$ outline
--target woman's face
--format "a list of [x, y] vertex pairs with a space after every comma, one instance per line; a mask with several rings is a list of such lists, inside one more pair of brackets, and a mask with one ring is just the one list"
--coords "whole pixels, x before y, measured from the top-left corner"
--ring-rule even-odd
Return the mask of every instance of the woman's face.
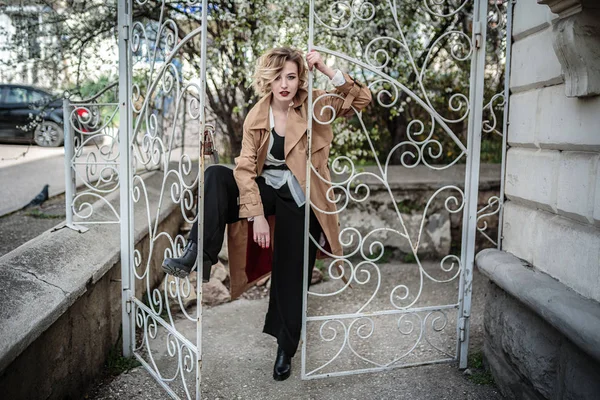
[[299, 79], [298, 78], [298, 67], [296, 63], [292, 61], [286, 61], [280, 75], [272, 82], [271, 87], [274, 96], [277, 101], [285, 102], [290, 102], [294, 97], [298, 90]]

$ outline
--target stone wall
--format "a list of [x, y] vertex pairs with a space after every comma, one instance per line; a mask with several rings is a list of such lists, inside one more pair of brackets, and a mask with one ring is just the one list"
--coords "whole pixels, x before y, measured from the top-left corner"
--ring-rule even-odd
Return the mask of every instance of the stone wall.
[[[100, 377], [110, 350], [115, 346], [121, 346], [117, 341], [121, 327], [121, 279], [119, 225], [96, 225], [83, 235], [68, 229], [45, 233], [0, 258], [0, 296], [4, 299], [0, 307], [0, 397], [8, 399], [80, 399], [93, 381]], [[177, 234], [183, 219], [179, 205], [165, 201], [159, 215], [159, 231], [166, 232], [173, 236]], [[145, 208], [136, 207], [134, 239], [137, 248], [146, 260], [150, 245]], [[157, 286], [164, 275], [160, 266], [164, 249], [155, 245], [151, 267], [151, 287]], [[156, 211], [163, 174], [157, 173], [145, 179], [152, 201], [150, 209]], [[140, 299], [145, 287], [137, 280], [136, 295]], [[118, 201], [118, 196], [113, 196], [112, 201]]]
[[600, 3], [575, 0], [520, 0], [514, 3], [510, 81], [508, 144], [506, 162], [502, 252], [484, 251], [477, 256], [477, 267], [491, 279], [484, 320], [485, 336], [484, 355], [499, 388], [509, 399], [597, 399], [600, 395], [600, 358], [597, 350], [600, 337], [600, 101], [598, 65], [600, 61]]
[[[447, 210], [444, 203], [449, 195], [456, 195], [454, 191], [448, 191], [442, 196], [437, 196], [430, 204], [424, 216], [424, 208], [435, 192], [424, 184], [422, 188], [406, 188], [398, 187], [392, 190], [394, 199], [399, 206], [402, 218], [410, 237], [414, 240], [418, 235], [424, 217], [423, 225], [420, 243], [417, 253], [421, 259], [439, 259], [451, 254], [460, 254], [463, 212], [452, 213]], [[386, 189], [371, 187], [371, 191], [368, 201], [362, 203], [350, 202], [346, 210], [340, 213], [341, 227], [356, 227], [363, 236], [379, 228], [389, 228], [403, 233], [404, 229], [389, 194]], [[403, 255], [412, 254], [408, 240], [396, 234], [383, 231], [380, 235], [371, 237], [380, 239], [387, 250], [399, 250]], [[500, 188], [499, 181], [495, 185], [479, 191], [478, 209], [483, 208], [491, 196], [497, 196]], [[496, 240], [498, 233], [498, 219], [495, 215], [484, 219], [487, 223], [486, 234]], [[476, 238], [476, 251], [496, 246], [479, 234]]]
[[585, 296], [600, 301], [600, 151], [600, 96], [568, 97], [566, 92], [565, 71], [559, 60], [555, 47], [560, 51], [556, 43], [556, 24], [560, 19], [549, 7], [534, 0], [517, 1], [514, 8], [513, 41], [510, 86], [511, 91], [508, 136], [509, 148], [506, 161], [505, 190], [508, 200], [505, 204], [503, 235], [503, 249], [516, 255]]
[[81, 398], [91, 382], [98, 378], [111, 348], [118, 345], [118, 340], [121, 324], [120, 289], [120, 264], [110, 269], [108, 273], [96, 283], [45, 331], [24, 350], [0, 375], [0, 390], [7, 399], [56, 399]]
[[[388, 167], [387, 177], [389, 189], [376, 179], [365, 176], [360, 182], [368, 186], [369, 194], [364, 201], [349, 201], [347, 206], [339, 214], [341, 228], [353, 228], [358, 230], [363, 238], [374, 230], [381, 229], [375, 234], [370, 234], [368, 240], [380, 240], [388, 251], [398, 250], [402, 253], [412, 255], [411, 245], [407, 239], [391, 231], [404, 232], [404, 224], [414, 246], [421, 229], [421, 236], [417, 253], [421, 259], [440, 259], [450, 254], [459, 254], [462, 237], [462, 224], [463, 210], [450, 212], [458, 209], [453, 200], [455, 197], [459, 205], [463, 200], [456, 188], [464, 190], [465, 165], [455, 165], [441, 171], [434, 171], [424, 165], [409, 169], [396, 164]], [[498, 196], [500, 189], [501, 166], [496, 164], [482, 164], [479, 187], [478, 211], [487, 205], [491, 196]], [[479, 226], [483, 226], [483, 221], [487, 223], [486, 234], [496, 240], [498, 233], [498, 214], [480, 220]], [[479, 233], [477, 237], [477, 250], [495, 246]], [[365, 171], [379, 176], [380, 172], [374, 167], [365, 167]], [[367, 191], [360, 190], [352, 195], [361, 200]], [[340, 199], [338, 208], [345, 204], [345, 195], [339, 191]], [[402, 218], [402, 223], [398, 215], [398, 210]], [[443, 186], [448, 189], [439, 191]]]
[[491, 282], [488, 290], [484, 318], [484, 351], [486, 362], [493, 372], [495, 380], [506, 398], [518, 400], [525, 399], [596, 400], [600, 392], [600, 363], [588, 355], [538, 315]]

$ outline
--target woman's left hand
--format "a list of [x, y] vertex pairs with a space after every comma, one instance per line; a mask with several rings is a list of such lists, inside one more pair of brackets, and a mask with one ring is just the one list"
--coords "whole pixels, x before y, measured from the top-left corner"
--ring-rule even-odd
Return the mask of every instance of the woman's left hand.
[[313, 71], [313, 66], [317, 68], [317, 70], [322, 71], [324, 64], [322, 57], [319, 52], [315, 50], [311, 50], [308, 54], [307, 52], [306, 59], [308, 64], [309, 70]]
[[309, 70], [313, 71], [313, 67], [314, 67], [321, 72], [326, 75], [331, 79], [332, 79], [335, 74], [335, 71], [324, 63], [321, 54], [314, 49], [307, 53], [306, 58], [308, 64]]

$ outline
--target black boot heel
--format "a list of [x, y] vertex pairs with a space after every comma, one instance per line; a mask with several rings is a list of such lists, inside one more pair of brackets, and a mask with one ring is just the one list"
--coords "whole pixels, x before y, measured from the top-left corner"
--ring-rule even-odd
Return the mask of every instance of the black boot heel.
[[291, 372], [291, 357], [286, 354], [280, 347], [278, 347], [277, 356], [275, 362], [273, 376], [274, 380], [281, 381], [286, 380], [290, 376]]
[[208, 282], [210, 278], [212, 266], [212, 262], [208, 257], [204, 256], [203, 261], [203, 282]]

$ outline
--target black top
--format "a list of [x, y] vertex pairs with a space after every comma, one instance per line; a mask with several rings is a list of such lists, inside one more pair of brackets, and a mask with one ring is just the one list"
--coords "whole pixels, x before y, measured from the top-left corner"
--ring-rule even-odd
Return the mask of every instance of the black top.
[[284, 149], [285, 137], [283, 137], [276, 133], [274, 127], [271, 132], [271, 133], [273, 137], [273, 145], [270, 152], [273, 157], [278, 160], [285, 160]]

